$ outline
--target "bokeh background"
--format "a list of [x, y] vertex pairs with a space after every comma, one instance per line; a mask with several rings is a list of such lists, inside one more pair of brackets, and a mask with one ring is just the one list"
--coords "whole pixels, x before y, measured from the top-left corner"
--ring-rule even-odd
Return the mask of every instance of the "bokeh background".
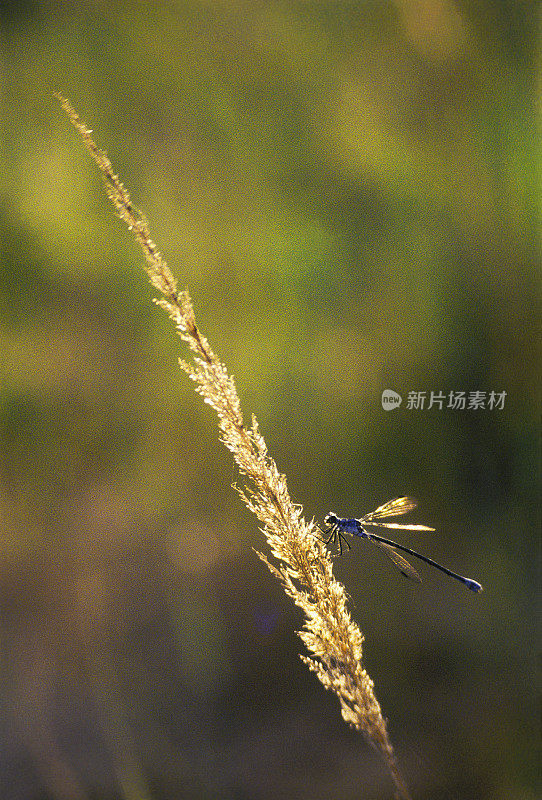
[[[540, 573], [539, 518], [540, 281], [536, 125], [538, 4], [524, 0], [269, 0], [35, 2], [2, 3], [3, 88], [1, 348], [4, 374], [1, 393], [2, 459], [0, 570], [1, 648], [0, 795], [7, 800], [340, 800], [392, 798], [392, 785], [377, 754], [341, 721], [337, 703], [299, 661], [301, 617], [251, 549], [266, 547], [255, 522], [230, 488], [238, 473], [218, 439], [215, 419], [176, 364], [185, 353], [166, 316], [154, 308], [140, 253], [109, 205], [96, 170], [51, 94], [63, 91], [92, 129], [151, 223], [155, 239], [182, 285], [190, 288], [200, 326], [235, 376], [246, 416], [254, 413], [295, 500], [321, 521], [328, 510], [359, 516], [395, 495], [413, 494], [421, 503], [413, 521], [434, 525], [436, 534], [407, 533], [402, 540], [485, 584], [480, 597], [422, 564], [423, 585], [411, 585], [360, 541], [335, 566], [351, 597], [352, 613], [366, 636], [364, 655], [407, 781], [417, 800], [535, 800], [540, 663], [535, 612]], [[507, 392], [503, 410], [407, 409], [408, 391], [475, 391]], [[404, 397], [400, 410], [384, 412], [380, 393], [390, 387]]]

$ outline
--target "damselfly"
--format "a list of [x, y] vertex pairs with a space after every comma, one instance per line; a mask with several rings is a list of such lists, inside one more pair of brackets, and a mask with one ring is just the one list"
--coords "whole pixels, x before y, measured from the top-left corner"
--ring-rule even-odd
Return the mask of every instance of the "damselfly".
[[400, 516], [416, 508], [417, 503], [412, 497], [401, 497], [389, 501], [370, 513], [359, 519], [353, 518], [341, 518], [330, 512], [325, 518], [325, 524], [329, 527], [322, 533], [330, 535], [325, 544], [338, 544], [341, 555], [343, 541], [350, 550], [350, 545], [344, 534], [348, 534], [368, 539], [378, 546], [399, 569], [404, 576], [417, 582], [421, 582], [420, 576], [410, 563], [395, 551], [398, 549], [409, 554], [440, 570], [451, 577], [461, 582], [474, 592], [480, 592], [484, 588], [477, 581], [464, 577], [439, 564], [433, 560], [409, 548], [366, 530], [365, 526], [396, 529], [433, 531], [434, 528], [416, 524], [387, 523], [378, 521], [389, 517]]

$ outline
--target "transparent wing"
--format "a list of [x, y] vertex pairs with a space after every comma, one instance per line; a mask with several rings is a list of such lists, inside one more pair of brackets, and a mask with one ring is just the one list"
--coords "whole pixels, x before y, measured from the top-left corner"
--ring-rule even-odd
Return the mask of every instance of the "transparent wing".
[[362, 520], [367, 521], [371, 519], [381, 519], [406, 514], [417, 507], [417, 502], [414, 498], [408, 497], [401, 497], [390, 500], [365, 516]]
[[413, 530], [434, 531], [434, 528], [418, 524], [385, 523], [378, 522], [374, 522], [364, 519], [362, 519], [363, 524], [383, 528], [399, 529], [408, 530]]
[[361, 523], [375, 526], [395, 529], [432, 531], [434, 528], [422, 525], [414, 524], [390, 523], [375, 522], [374, 520], [378, 520], [405, 514], [417, 507], [417, 502], [414, 498], [408, 497], [400, 497], [389, 501], [368, 514], [361, 518]]
[[397, 553], [391, 546], [373, 539], [370, 540], [383, 551], [387, 556], [398, 568], [404, 576], [421, 584], [421, 579], [419, 575], [409, 562]]

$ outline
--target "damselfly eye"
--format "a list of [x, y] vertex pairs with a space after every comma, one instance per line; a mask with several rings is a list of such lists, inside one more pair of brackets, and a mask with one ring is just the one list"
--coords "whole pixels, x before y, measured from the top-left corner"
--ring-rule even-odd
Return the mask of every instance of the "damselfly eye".
[[334, 514], [332, 513], [328, 513], [330, 514], [327, 514], [324, 520], [325, 524], [328, 525], [334, 525], [338, 521], [338, 517]]

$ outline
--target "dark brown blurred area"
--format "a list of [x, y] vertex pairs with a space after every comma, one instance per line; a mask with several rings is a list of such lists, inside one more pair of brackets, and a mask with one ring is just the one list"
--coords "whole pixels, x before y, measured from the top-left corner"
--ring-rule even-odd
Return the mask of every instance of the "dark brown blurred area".
[[[352, 613], [365, 635], [365, 658], [408, 784], [416, 800], [536, 800], [540, 658], [535, 614], [540, 586], [540, 270], [536, 128], [539, 19], [535, 2], [445, 0], [246, 2], [99, 3], [2, 3], [3, 91], [1, 329], [0, 639], [1, 643], [0, 798], [7, 800], [388, 800], [393, 787], [376, 753], [342, 722], [335, 698], [324, 692], [299, 660], [301, 617], [252, 550], [267, 548], [257, 526], [230, 487], [240, 477], [217, 435], [215, 420], [176, 363], [187, 354], [164, 314], [154, 307], [139, 251], [110, 209], [98, 175], [52, 95], [59, 90], [72, 101], [147, 217], [159, 247], [182, 287], [189, 286], [199, 325], [235, 377], [247, 419], [255, 412], [270, 451], [288, 478], [292, 499], [321, 521], [329, 510], [357, 517], [396, 495], [413, 494], [421, 504], [413, 521], [435, 526], [436, 533], [406, 535], [400, 540], [485, 585], [480, 597], [426, 568], [421, 586], [412, 586], [360, 541], [335, 566], [352, 599]], [[408, 392], [461, 392], [507, 392], [503, 409], [407, 408]], [[380, 395], [389, 388], [403, 397], [401, 408], [384, 412]]]

